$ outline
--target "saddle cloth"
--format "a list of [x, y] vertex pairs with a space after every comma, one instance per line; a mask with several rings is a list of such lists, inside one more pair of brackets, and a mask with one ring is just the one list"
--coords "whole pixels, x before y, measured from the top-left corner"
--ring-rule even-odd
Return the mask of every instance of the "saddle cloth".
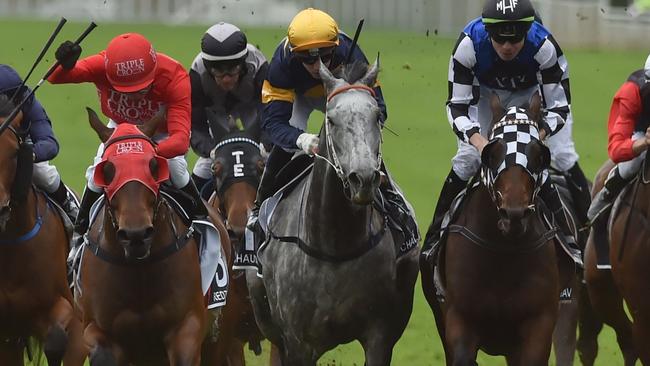
[[[212, 223], [208, 221], [196, 220], [192, 222], [193, 230], [193, 234], [199, 245], [198, 249], [201, 277], [201, 283], [203, 294], [205, 295], [207, 308], [210, 309], [221, 307], [226, 304], [229, 277], [227, 267], [225, 263], [219, 233]], [[74, 263], [78, 263], [74, 270], [74, 283], [77, 291], [81, 293], [83, 288], [80, 268], [83, 257], [83, 253], [86, 249], [88, 245], [88, 237], [86, 233], [82, 247], [77, 253]], [[90, 212], [90, 222], [89, 227], [91, 227], [104, 206], [105, 200], [105, 196], [101, 196], [93, 205]], [[184, 214], [183, 210], [179, 210], [180, 205], [170, 196], [166, 192], [161, 192], [169, 202], [171, 207], [180, 215]]]

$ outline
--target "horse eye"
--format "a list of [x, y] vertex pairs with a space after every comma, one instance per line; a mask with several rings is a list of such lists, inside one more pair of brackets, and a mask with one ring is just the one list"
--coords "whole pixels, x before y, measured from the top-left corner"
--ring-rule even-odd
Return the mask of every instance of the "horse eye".
[[116, 171], [115, 169], [115, 165], [114, 164], [110, 162], [106, 162], [103, 167], [103, 173], [106, 184], [110, 184], [113, 179], [114, 179]]
[[149, 162], [149, 168], [151, 173], [154, 178], [154, 179], [158, 179], [158, 162], [156, 158], [151, 158]]

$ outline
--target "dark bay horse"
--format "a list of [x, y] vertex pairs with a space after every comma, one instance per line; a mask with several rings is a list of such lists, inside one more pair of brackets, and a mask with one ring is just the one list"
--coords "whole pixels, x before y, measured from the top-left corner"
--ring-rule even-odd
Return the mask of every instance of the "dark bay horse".
[[[80, 286], [75, 287], [75, 298], [83, 313], [84, 337], [90, 348], [90, 364], [94, 366], [135, 364], [144, 365], [198, 366], [201, 359], [201, 346], [209, 327], [209, 318], [202, 287], [197, 243], [187, 222], [173, 210], [168, 200], [159, 193], [160, 184], [169, 177], [166, 160], [156, 154], [149, 136], [153, 135], [159, 120], [155, 118], [140, 127], [122, 123], [113, 131], [105, 126], [89, 111], [92, 126], [105, 144], [104, 160], [95, 169], [95, 182], [104, 188], [104, 205], [98, 212], [90, 228], [80, 267]], [[227, 233], [219, 218], [211, 211], [211, 220], [219, 230], [222, 245], [229, 245]]]
[[[598, 269], [594, 235], [604, 235], [608, 239], [608, 220], [604, 218], [593, 223], [591, 228], [584, 255], [584, 275], [587, 291], [580, 299], [580, 319], [579, 323], [580, 329], [578, 343], [578, 350], [583, 366], [593, 366], [598, 352], [598, 336], [604, 324], [611, 326], [615, 331], [618, 343], [623, 355], [625, 366], [634, 366], [637, 359], [637, 354], [633, 339], [632, 324], [626, 313], [622, 296], [614, 281], [611, 269]], [[596, 195], [603, 187], [608, 174], [615, 164], [609, 159], [601, 167], [595, 177], [592, 192], [592, 197]]]
[[[249, 214], [253, 207], [257, 189], [264, 167], [264, 160], [261, 155], [259, 143], [246, 133], [235, 130], [227, 134], [216, 146], [213, 167], [213, 174], [215, 181], [214, 192], [209, 201], [210, 205], [221, 212], [225, 219], [225, 224], [229, 234], [233, 252], [239, 253], [238, 246], [244, 246], [244, 232]], [[230, 278], [227, 303], [221, 314], [219, 338], [210, 365], [215, 366], [227, 365], [232, 366], [245, 365], [243, 346], [248, 342], [251, 348], [257, 352], [261, 351], [260, 342], [264, 338], [256, 324], [250, 300], [244, 271], [232, 269], [233, 260], [228, 263]]]
[[320, 134], [319, 150], [321, 155], [315, 160], [312, 171], [278, 203], [268, 225], [267, 241], [258, 253], [264, 279], [248, 270], [247, 277], [256, 319], [265, 336], [280, 348], [283, 366], [314, 365], [322, 354], [340, 344], [358, 340], [364, 349], [366, 366], [390, 365], [393, 348], [403, 332], [411, 314], [414, 285], [417, 275], [417, 252], [412, 250], [397, 259], [399, 248], [386, 226], [385, 217], [372, 204], [380, 185], [381, 140], [380, 112], [371, 88], [376, 82], [378, 67], [376, 62], [371, 68], [355, 74], [363, 76], [354, 81], [354, 68], [342, 79], [335, 78], [321, 63], [320, 74], [328, 94], [325, 121]]
[[[80, 322], [74, 315], [72, 294], [68, 286], [66, 275], [66, 259], [68, 248], [68, 237], [62, 219], [43, 193], [36, 190], [32, 185], [33, 159], [32, 146], [25, 138], [29, 131], [20, 131], [21, 112], [0, 137], [0, 366], [23, 366], [24, 351], [31, 338], [41, 343], [49, 366], [60, 365], [63, 360], [66, 365], [83, 365], [85, 353], [81, 339]], [[0, 115], [7, 117], [14, 106], [6, 99], [0, 102]], [[27, 349], [33, 353], [41, 350]]]
[[[482, 150], [481, 179], [477, 187], [469, 190], [458, 215], [451, 221], [435, 269], [425, 262], [422, 267], [423, 289], [434, 314], [445, 351], [447, 366], [476, 365], [476, 356], [479, 349], [491, 355], [504, 355], [509, 366], [525, 366], [548, 365], [553, 332], [557, 317], [560, 291], [560, 274], [554, 241], [554, 230], [548, 230], [539, 211], [537, 194], [550, 159], [549, 149], [538, 140], [537, 126], [540, 116], [541, 99], [537, 93], [532, 99], [528, 110], [511, 107], [507, 115], [496, 95], [491, 100], [493, 115], [493, 140]], [[433, 270], [444, 294], [440, 299], [433, 286]]]

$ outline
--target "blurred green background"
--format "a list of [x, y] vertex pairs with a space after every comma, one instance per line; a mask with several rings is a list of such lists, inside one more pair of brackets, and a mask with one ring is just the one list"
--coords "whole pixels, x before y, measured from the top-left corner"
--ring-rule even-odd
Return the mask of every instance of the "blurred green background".
[[[440, 38], [432, 32], [423, 34], [371, 29], [363, 30], [359, 43], [371, 61], [380, 52], [381, 69], [380, 78], [389, 113], [387, 125], [396, 135], [385, 131], [384, 158], [388, 167], [415, 208], [423, 235], [428, 226], [441, 184], [450, 167], [450, 160], [456, 149], [456, 139], [448, 123], [444, 106], [447, 95], [448, 62], [455, 39]], [[570, 65], [574, 123], [574, 135], [582, 167], [591, 178], [606, 157], [606, 125], [612, 96], [632, 71], [642, 67], [646, 56], [643, 52], [610, 52], [579, 49], [564, 49]], [[44, 105], [52, 121], [62, 150], [54, 162], [68, 185], [81, 192], [85, 183], [84, 172], [94, 155], [99, 141], [88, 125], [84, 107], [89, 106], [99, 111], [98, 98], [93, 84], [55, 85], [45, 84], [37, 91], [37, 97]], [[199, 51], [200, 39], [207, 26], [173, 26], [138, 24], [102, 24], [84, 41], [82, 57], [102, 50], [111, 38], [125, 32], [140, 32], [152, 41], [157, 51], [167, 54], [188, 67]], [[432, 315], [418, 284], [415, 293], [415, 304], [409, 325], [394, 350], [393, 365], [443, 365], [444, 357]], [[57, 22], [3, 20], [0, 24], [0, 34], [2, 61], [16, 68], [24, 77]], [[286, 31], [284, 26], [264, 29], [243, 27], [250, 42], [256, 45], [269, 58]], [[321, 365], [363, 365], [363, 353], [358, 342], [333, 349], [321, 358]], [[596, 365], [621, 365], [622, 359], [612, 331], [606, 327], [600, 338], [600, 352]], [[51, 64], [55, 47], [65, 39], [75, 39], [87, 25], [69, 22], [59, 36], [53, 47], [27, 84], [33, 86]], [[481, 354], [478, 361], [482, 365], [504, 365], [504, 359]], [[250, 365], [266, 365], [266, 355], [257, 357], [249, 353], [246, 358]], [[313, 115], [310, 129], [318, 130], [323, 115], [317, 112]], [[196, 156], [190, 151], [188, 158], [192, 167]], [[345, 29], [350, 35], [354, 29]]]

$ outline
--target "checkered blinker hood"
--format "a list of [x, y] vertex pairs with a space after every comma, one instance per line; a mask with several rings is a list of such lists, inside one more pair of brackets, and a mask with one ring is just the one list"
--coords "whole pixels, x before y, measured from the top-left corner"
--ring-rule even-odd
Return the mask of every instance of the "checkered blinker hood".
[[220, 172], [216, 177], [216, 187], [218, 192], [222, 195], [231, 184], [241, 181], [247, 181], [256, 188], [259, 184], [260, 175], [258, 171], [258, 162], [261, 158], [260, 145], [245, 134], [240, 134], [227, 137], [216, 145], [211, 157], [215, 164], [221, 164]]
[[483, 151], [482, 159], [483, 163], [483, 177], [485, 185], [492, 186], [500, 174], [508, 168], [517, 165], [523, 167], [530, 175], [536, 183], [536, 187], [540, 186], [547, 174], [546, 169], [550, 161], [550, 151], [539, 139], [538, 124], [531, 119], [524, 109], [515, 107], [510, 107], [504, 117], [494, 125], [490, 138], [490, 142]]
[[[169, 172], [166, 158], [157, 155], [152, 141], [139, 130], [135, 125], [124, 123], [118, 125], [109, 139], [105, 144], [105, 148], [101, 162], [95, 167], [94, 180], [96, 185], [103, 188], [109, 201], [122, 186], [131, 181], [138, 181], [153, 192], [157, 197], [159, 190], [160, 184], [169, 178]], [[106, 167], [109, 162], [112, 166]]]

